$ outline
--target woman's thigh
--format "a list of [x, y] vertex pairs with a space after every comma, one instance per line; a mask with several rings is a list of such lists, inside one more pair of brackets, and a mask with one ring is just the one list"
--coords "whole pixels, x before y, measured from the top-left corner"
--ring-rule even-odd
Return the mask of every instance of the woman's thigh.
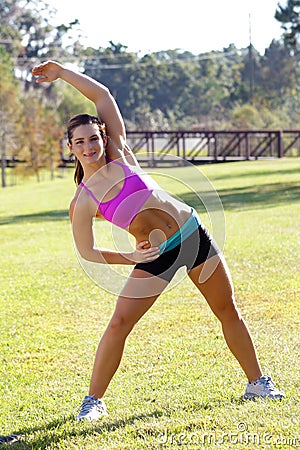
[[152, 275], [142, 270], [134, 269], [131, 274], [121, 292], [119, 296], [113, 318], [118, 318], [133, 325], [146, 313], [166, 287], [168, 282], [158, 277]]
[[188, 274], [190, 278], [205, 298], [213, 312], [215, 313], [217, 317], [221, 318], [224, 312], [236, 309], [234, 297], [234, 291], [232, 281], [226, 261], [222, 255], [215, 255], [204, 263], [190, 270]]

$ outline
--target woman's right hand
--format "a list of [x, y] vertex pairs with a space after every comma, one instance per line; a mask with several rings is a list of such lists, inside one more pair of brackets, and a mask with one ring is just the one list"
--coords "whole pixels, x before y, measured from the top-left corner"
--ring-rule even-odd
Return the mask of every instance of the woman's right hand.
[[136, 263], [140, 263], [149, 262], [154, 260], [159, 257], [160, 249], [159, 247], [151, 247], [149, 241], [144, 241], [139, 243], [138, 244], [137, 242], [135, 251], [130, 254], [130, 259]]
[[61, 73], [64, 68], [62, 65], [54, 61], [47, 61], [43, 63], [36, 66], [32, 69], [32, 76], [37, 77], [36, 82], [38, 83], [47, 82], [51, 82], [59, 78]]

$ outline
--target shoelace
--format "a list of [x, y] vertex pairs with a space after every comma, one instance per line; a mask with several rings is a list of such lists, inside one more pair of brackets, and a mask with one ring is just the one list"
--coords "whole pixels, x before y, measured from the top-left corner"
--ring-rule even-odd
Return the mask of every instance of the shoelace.
[[264, 388], [265, 387], [269, 389], [271, 390], [269, 391], [275, 391], [275, 387], [271, 379], [271, 377], [264, 377], [262, 381], [263, 381]]
[[81, 407], [81, 413], [82, 415], [87, 413], [90, 411], [91, 407], [95, 407], [94, 406], [101, 412], [104, 412], [104, 408], [101, 402], [93, 398], [89, 398], [85, 400], [84, 400]]
[[95, 399], [89, 398], [90, 399], [85, 399], [82, 403], [81, 409], [81, 413], [83, 414], [87, 413], [90, 409], [90, 407], [96, 405], [96, 403]]

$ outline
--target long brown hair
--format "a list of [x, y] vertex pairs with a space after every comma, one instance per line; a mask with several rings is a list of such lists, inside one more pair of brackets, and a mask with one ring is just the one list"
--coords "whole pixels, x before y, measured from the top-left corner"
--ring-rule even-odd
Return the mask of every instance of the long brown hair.
[[[72, 141], [74, 129], [81, 125], [96, 124], [98, 125], [100, 133], [103, 139], [105, 135], [105, 125], [98, 117], [87, 114], [78, 114], [70, 119], [67, 126], [67, 135], [68, 141], [71, 145], [71, 139]], [[81, 164], [75, 156], [75, 167], [74, 180], [77, 186], [83, 180], [84, 172]]]

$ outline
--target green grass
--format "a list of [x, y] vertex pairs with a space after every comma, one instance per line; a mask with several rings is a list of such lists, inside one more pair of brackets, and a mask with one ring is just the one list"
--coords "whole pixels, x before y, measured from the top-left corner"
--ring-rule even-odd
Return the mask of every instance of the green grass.
[[[20, 442], [10, 446], [15, 449], [155, 449], [174, 448], [199, 449], [205, 448], [238, 449], [288, 449], [300, 447], [299, 422], [300, 409], [299, 404], [300, 377], [299, 364], [299, 300], [300, 284], [299, 255], [300, 179], [299, 158], [209, 165], [197, 168], [156, 169], [158, 181], [171, 192], [190, 202], [201, 212], [204, 207], [186, 185], [201, 186], [199, 170], [209, 179], [217, 191], [224, 206], [226, 226], [225, 254], [234, 280], [238, 304], [251, 330], [265, 372], [270, 373], [287, 395], [283, 402], [255, 401], [245, 402], [241, 400], [246, 380], [240, 368], [225, 345], [219, 324], [193, 286], [186, 278], [178, 285], [164, 293], [134, 330], [128, 340], [122, 363], [105, 396], [110, 415], [97, 424], [77, 424], [73, 420], [83, 396], [87, 391], [95, 350], [114, 308], [116, 296], [102, 289], [85, 274], [75, 257], [67, 209], [74, 190], [71, 175], [40, 183], [33, 181], [0, 190], [1, 288], [0, 310], [1, 350], [0, 391], [1, 398], [0, 435], [15, 433], [25, 436]], [[102, 222], [97, 224], [97, 236], [105, 246], [110, 243], [109, 226]]]

